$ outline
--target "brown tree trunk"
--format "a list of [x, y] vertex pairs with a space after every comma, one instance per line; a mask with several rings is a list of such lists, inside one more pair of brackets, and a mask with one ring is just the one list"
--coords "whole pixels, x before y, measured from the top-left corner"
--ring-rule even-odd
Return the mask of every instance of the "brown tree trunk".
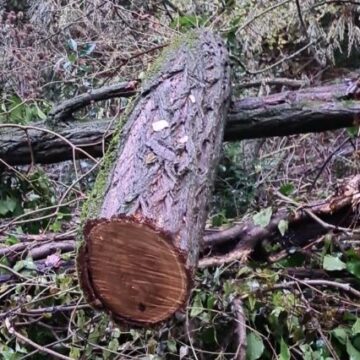
[[[310, 132], [318, 132], [357, 125], [360, 114], [360, 100], [348, 93], [349, 84], [344, 82], [340, 83], [326, 86], [309, 88], [261, 97], [251, 97], [233, 101], [230, 107], [225, 128], [224, 141], [235, 141], [245, 139], [287, 135]], [[53, 129], [60, 135], [60, 138], [49, 132], [29, 129], [26, 134], [22, 129], [8, 129], [0, 125], [0, 158], [11, 165], [19, 165], [31, 163], [31, 148], [35, 162], [40, 163], [50, 163], [72, 159], [74, 155], [78, 158], [85, 157], [84, 153], [77, 151], [73, 152], [72, 148], [63, 140], [65, 138], [74, 145], [95, 157], [103, 156], [104, 143], [112, 137], [114, 128], [110, 121], [86, 122], [80, 122], [74, 123], [71, 118], [66, 118], [66, 112], [62, 112], [61, 118], [66, 120], [67, 126], [61, 125]], [[131, 91], [122, 91], [119, 96], [130, 95]], [[65, 106], [61, 103], [56, 109], [61, 109]]]
[[203, 31], [188, 35], [165, 53], [154, 69], [155, 74], [146, 84], [130, 112], [119, 143], [110, 154], [106, 155], [105, 164], [97, 179], [92, 196], [86, 205], [86, 219], [83, 230], [84, 240], [81, 245], [77, 261], [81, 286], [88, 301], [95, 307], [105, 309], [117, 320], [143, 325], [155, 324], [166, 319], [186, 304], [197, 262], [207, 214], [207, 206], [219, 157], [230, 95], [230, 74], [227, 51], [220, 38], [208, 32]]

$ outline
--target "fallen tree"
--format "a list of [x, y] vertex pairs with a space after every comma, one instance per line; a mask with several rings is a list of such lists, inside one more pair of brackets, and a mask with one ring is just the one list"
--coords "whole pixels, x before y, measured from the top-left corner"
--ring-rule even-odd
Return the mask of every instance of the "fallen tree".
[[[296, 90], [260, 97], [251, 97], [238, 100], [233, 100], [228, 113], [224, 136], [224, 141], [236, 141], [245, 139], [287, 135], [310, 132], [318, 132], [357, 125], [360, 114], [360, 104], [357, 93], [357, 83], [344, 81], [337, 84]], [[109, 120], [77, 122], [73, 118], [73, 111], [85, 106], [91, 101], [102, 100], [116, 96], [124, 96], [128, 97], [135, 94], [135, 82], [128, 82], [116, 86], [116, 92], [113, 87], [108, 87], [95, 91], [95, 95], [86, 94], [59, 104], [51, 113], [51, 122], [54, 126], [50, 128], [44, 123], [39, 124], [35, 130], [32, 126], [22, 127], [0, 125], [0, 159], [11, 165], [22, 165], [30, 163], [32, 159], [37, 163], [51, 163], [78, 158], [85, 158], [87, 153], [94, 157], [102, 156], [105, 148], [114, 133], [114, 122]], [[73, 144], [74, 150], [64, 139]]]
[[[320, 131], [356, 124], [358, 112], [357, 84], [343, 84], [282, 93], [260, 99], [250, 98], [234, 102], [229, 113], [230, 91], [229, 65], [225, 49], [221, 41], [208, 32], [197, 34], [198, 38], [184, 40], [165, 55], [163, 62], [159, 63], [126, 113], [126, 124], [124, 130], [120, 130], [121, 120], [113, 128], [111, 124], [101, 131], [98, 124], [91, 124], [102, 139], [76, 144], [67, 137], [76, 139], [74, 128], [64, 128], [65, 134], [59, 134], [57, 120], [72, 119], [72, 114], [82, 103], [87, 104], [92, 101], [87, 95], [80, 101], [73, 100], [55, 112], [51, 130], [35, 126], [1, 125], [2, 129], [11, 127], [13, 131], [1, 137], [13, 143], [18, 131], [24, 132], [28, 161], [38, 162], [38, 153], [48, 162], [61, 160], [61, 149], [68, 147], [67, 153], [70, 159], [78, 154], [87, 155], [83, 147], [91, 149], [96, 145], [99, 154], [104, 153], [106, 136], [112, 137], [113, 141], [84, 212], [83, 237], [77, 259], [79, 280], [86, 299], [93, 306], [111, 313], [115, 319], [141, 325], [155, 324], [167, 318], [185, 305], [192, 283], [207, 213], [207, 205], [223, 138], [226, 118], [226, 140], [291, 134], [309, 131]], [[54, 139], [64, 142], [66, 146], [55, 146], [51, 154], [46, 147], [41, 151], [34, 151], [32, 136], [38, 132], [47, 134]], [[73, 249], [74, 244], [71, 240], [61, 242], [61, 250]], [[200, 261], [200, 266], [211, 266], [225, 260], [209, 262]], [[228, 259], [239, 259], [237, 247]], [[53, 251], [55, 247], [42, 247], [39, 252]], [[328, 121], [318, 122], [325, 115]], [[17, 162], [24, 161], [24, 152]], [[13, 147], [11, 158], [15, 159]]]
[[224, 127], [230, 96], [230, 69], [227, 51], [221, 39], [207, 31], [199, 31], [189, 37], [183, 38], [159, 60], [141, 92], [128, 111], [126, 123], [120, 137], [116, 135], [95, 183], [93, 192], [84, 208], [83, 240], [78, 253], [77, 264], [80, 284], [89, 303], [112, 314], [115, 319], [141, 325], [155, 324], [168, 318], [176, 311], [185, 307], [190, 291], [206, 220], [208, 203], [222, 144]]

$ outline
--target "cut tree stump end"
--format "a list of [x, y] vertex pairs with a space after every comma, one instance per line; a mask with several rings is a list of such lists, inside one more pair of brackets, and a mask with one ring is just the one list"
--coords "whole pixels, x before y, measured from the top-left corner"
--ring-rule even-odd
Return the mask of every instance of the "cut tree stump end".
[[86, 262], [84, 270], [88, 273], [81, 276], [89, 282], [86, 286], [96, 301], [117, 319], [138, 324], [155, 324], [166, 319], [184, 306], [188, 295], [189, 279], [183, 255], [173, 246], [169, 235], [164, 234], [145, 222], [140, 223], [132, 218], [123, 218], [92, 222], [86, 228], [87, 255], [83, 258]]

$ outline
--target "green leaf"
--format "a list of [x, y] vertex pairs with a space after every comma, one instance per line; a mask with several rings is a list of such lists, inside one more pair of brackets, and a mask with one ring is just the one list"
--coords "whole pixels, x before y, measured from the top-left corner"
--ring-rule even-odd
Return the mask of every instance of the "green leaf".
[[73, 54], [69, 54], [68, 57], [69, 65], [67, 67], [71, 66], [71, 64], [75, 63], [75, 62], [77, 58], [76, 54], [72, 53]]
[[5, 345], [0, 344], [0, 352], [3, 360], [17, 360], [23, 357], [22, 355], [18, 354], [16, 354], [14, 350], [12, 348]]
[[347, 341], [348, 337], [348, 333], [347, 329], [346, 329], [342, 327], [339, 327], [332, 330], [331, 333], [341, 344], [345, 345]]
[[286, 196], [291, 195], [294, 191], [294, 185], [291, 183], [286, 183], [282, 184], [279, 190], [281, 194], [282, 194]]
[[216, 303], [216, 298], [211, 294], [209, 294], [207, 298], [207, 300], [206, 305], [207, 309], [212, 310], [214, 307], [215, 301]]
[[187, 29], [194, 28], [200, 26], [204, 23], [204, 19], [198, 16], [180, 16], [172, 21], [169, 26], [173, 28], [179, 27], [179, 29]]
[[347, 131], [349, 136], [353, 138], [358, 136], [359, 130], [359, 126], [352, 126], [354, 127], [350, 127], [346, 128]]
[[108, 349], [114, 352], [116, 352], [118, 350], [119, 346], [119, 342], [117, 338], [114, 338], [109, 342]]
[[356, 335], [360, 333], [360, 318], [357, 318], [357, 319], [353, 325], [351, 331], [352, 329], [352, 335]]
[[6, 200], [8, 211], [13, 212], [15, 210], [17, 203], [16, 199], [9, 197], [8, 196]]
[[254, 224], [263, 227], [261, 228], [265, 228], [270, 222], [272, 214], [272, 209], [271, 207], [267, 207], [259, 212], [253, 216], [253, 220]]
[[8, 211], [8, 209], [5, 201], [0, 201], [0, 215], [6, 215]]
[[18, 261], [16, 263], [13, 268], [14, 270], [18, 272], [22, 270], [36, 270], [37, 268], [36, 264], [33, 262], [32, 258], [26, 258], [26, 259]]
[[247, 340], [246, 359], [249, 360], [256, 360], [260, 358], [264, 351], [264, 347], [263, 340], [256, 333], [252, 332], [251, 333], [247, 335]]
[[19, 243], [19, 241], [17, 237], [13, 235], [8, 235], [5, 239], [4, 243], [9, 246], [12, 245]]
[[44, 113], [39, 107], [37, 103], [35, 103], [36, 108], [37, 112], [38, 115], [41, 120], [46, 120], [47, 117], [46, 116]]
[[0, 200], [0, 215], [5, 215], [9, 213], [10, 212], [11, 214], [15, 210], [17, 205], [17, 201], [16, 199], [9, 196], [7, 196], [6, 199], [2, 200]]
[[360, 279], [360, 261], [358, 260], [351, 260], [346, 263], [347, 270], [356, 277]]
[[328, 271], [337, 271], [346, 269], [346, 264], [337, 257], [329, 255], [326, 255], [323, 260], [323, 268]]
[[349, 356], [349, 360], [359, 360], [360, 358], [360, 353], [352, 344], [350, 340], [351, 339], [347, 339], [346, 346], [346, 350]]
[[77, 50], [77, 42], [73, 39], [72, 38], [68, 40], [68, 45], [70, 49], [76, 52]]
[[290, 351], [288, 347], [288, 346], [283, 339], [284, 338], [281, 338], [280, 349], [280, 353], [279, 360], [290, 360]]
[[191, 317], [195, 317], [201, 314], [204, 310], [201, 299], [200, 293], [198, 293], [194, 298], [192, 305], [191, 311], [190, 314]]
[[119, 338], [121, 334], [121, 333], [120, 329], [116, 327], [116, 328], [113, 329], [112, 333], [112, 337], [115, 338]]
[[79, 348], [75, 347], [72, 346], [70, 349], [70, 354], [69, 354], [71, 359], [78, 359], [80, 358], [81, 352]]
[[176, 341], [173, 339], [171, 339], [167, 341], [167, 346], [168, 350], [172, 353], [177, 353], [177, 348]]
[[288, 224], [289, 224], [287, 220], [282, 219], [279, 221], [278, 228], [282, 236], [284, 236], [286, 232], [288, 229]]

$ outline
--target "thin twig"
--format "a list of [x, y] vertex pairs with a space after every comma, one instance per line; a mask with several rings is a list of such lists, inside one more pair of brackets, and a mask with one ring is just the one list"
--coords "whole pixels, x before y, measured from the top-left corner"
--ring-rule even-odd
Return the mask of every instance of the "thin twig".
[[301, 8], [299, 0], [295, 0], [296, 5], [299, 19], [303, 32], [307, 40], [309, 40], [309, 37], [307, 32], [307, 28], [306, 28], [302, 14]]
[[245, 89], [253, 87], [255, 87], [263, 85], [280, 85], [289, 87], [294, 88], [299, 88], [303, 87], [307, 85], [307, 82], [302, 80], [291, 79], [285, 78], [274, 78], [272, 79], [268, 78], [264, 78], [266, 79], [262, 79], [240, 84], [235, 87], [238, 89]]
[[262, 69], [254, 71], [250, 70], [247, 69], [240, 59], [239, 59], [233, 55], [232, 54], [231, 58], [238, 62], [239, 65], [244, 68], [246, 72], [252, 75], [262, 74], [260, 73], [266, 72], [283, 63], [295, 57], [319, 41], [317, 40], [313, 40], [298, 50], [291, 54], [285, 57], [284, 57], [271, 65]]
[[279, 7], [284, 5], [291, 1], [290, 0], [286, 0], [274, 5], [267, 8], [263, 11], [253, 17], [246, 22], [240, 27], [237, 29], [236, 34], [238, 34], [244, 29], [257, 19], [261, 17], [267, 13], [272, 11]]

